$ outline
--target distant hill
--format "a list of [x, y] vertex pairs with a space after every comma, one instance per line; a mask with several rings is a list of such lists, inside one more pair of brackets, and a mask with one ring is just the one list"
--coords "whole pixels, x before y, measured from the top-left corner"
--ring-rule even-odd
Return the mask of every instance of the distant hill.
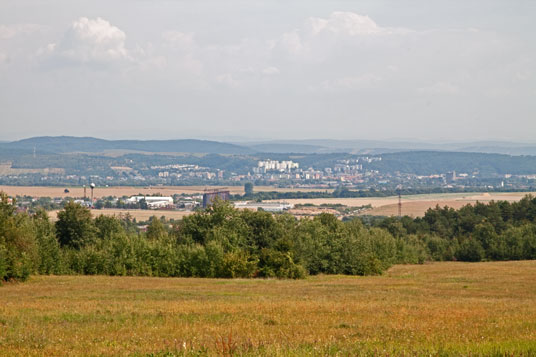
[[283, 142], [269, 142], [267, 143], [262, 143], [251, 145], [247, 145], [252, 149], [259, 152], [272, 153], [303, 153], [307, 154], [324, 152], [326, 151], [330, 151], [329, 149], [318, 145], [312, 145], [295, 143]]
[[536, 156], [514, 156], [502, 154], [491, 154], [485, 153], [463, 152], [421, 151], [410, 151], [408, 152], [402, 152], [382, 154], [382, 160], [371, 163], [366, 167], [368, 168], [391, 173], [397, 172], [410, 173], [418, 175], [428, 175], [455, 171], [459, 173], [471, 173], [477, 170], [483, 176], [511, 174], [536, 174]]
[[37, 152], [55, 154], [78, 152], [95, 153], [111, 150], [127, 150], [158, 153], [162, 152], [177, 153], [197, 153], [220, 154], [251, 154], [255, 152], [252, 148], [232, 144], [213, 141], [189, 139], [177, 140], [107, 140], [89, 137], [81, 137], [61, 136], [59, 137], [35, 137], [7, 143], [0, 144], [0, 149], [5, 150], [31, 152], [35, 148]]
[[451, 142], [430, 142], [417, 140], [413, 141], [381, 140], [342, 140], [320, 139], [307, 139], [303, 140], [284, 140], [256, 142], [235, 142], [236, 145], [247, 146], [259, 151], [266, 152], [282, 153], [286, 152], [303, 153], [332, 153], [343, 152], [357, 154], [378, 154], [411, 151], [438, 151], [461, 152], [490, 153], [514, 155], [536, 155], [536, 144], [532, 143], [523, 143], [500, 141]]
[[58, 154], [78, 152], [87, 153], [100, 153], [112, 150], [123, 150], [153, 153], [193, 153], [249, 155], [257, 153], [290, 153], [313, 154], [346, 153], [369, 155], [413, 151], [430, 151], [490, 153], [513, 155], [536, 155], [536, 144], [491, 141], [448, 143], [440, 143], [380, 140], [333, 140], [323, 139], [258, 141], [254, 142], [235, 142], [231, 143], [216, 141], [190, 139], [168, 140], [108, 140], [90, 137], [83, 137], [61, 136], [55, 137], [46, 136], [30, 138], [12, 142], [0, 142], [0, 159], [5, 156], [33, 153], [34, 146], [39, 154]]

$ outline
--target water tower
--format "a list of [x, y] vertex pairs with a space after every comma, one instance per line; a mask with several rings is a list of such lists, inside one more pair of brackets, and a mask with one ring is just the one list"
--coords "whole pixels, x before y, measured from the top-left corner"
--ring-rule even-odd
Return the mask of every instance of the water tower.
[[94, 192], [94, 188], [97, 186], [93, 183], [90, 184], [91, 194], [91, 205], [93, 208]]

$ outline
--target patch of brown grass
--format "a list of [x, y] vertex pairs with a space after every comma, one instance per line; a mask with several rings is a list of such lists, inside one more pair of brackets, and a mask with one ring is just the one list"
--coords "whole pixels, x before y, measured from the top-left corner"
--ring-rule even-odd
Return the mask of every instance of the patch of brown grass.
[[376, 355], [427, 354], [489, 355], [493, 353], [534, 354], [536, 350], [536, 261], [486, 263], [438, 263], [422, 265], [395, 266], [381, 277], [318, 276], [299, 281], [284, 280], [198, 279], [86, 276], [37, 276], [23, 284], [8, 284], [0, 288], [0, 355], [117, 355], [171, 352], [175, 354], [244, 355]]

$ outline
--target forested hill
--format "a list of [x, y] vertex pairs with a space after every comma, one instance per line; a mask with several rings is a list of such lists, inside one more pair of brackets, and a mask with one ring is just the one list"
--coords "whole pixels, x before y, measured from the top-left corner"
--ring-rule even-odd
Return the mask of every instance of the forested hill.
[[381, 172], [400, 172], [421, 175], [428, 175], [452, 171], [470, 173], [477, 171], [483, 176], [511, 174], [532, 174], [536, 173], [536, 156], [515, 156], [499, 154], [472, 153], [462, 152], [421, 151], [411, 151], [385, 154], [381, 154], [382, 160], [370, 163], [366, 168], [377, 170]]
[[31, 151], [35, 148], [38, 153], [50, 153], [91, 152], [101, 152], [109, 150], [129, 150], [149, 152], [198, 153], [241, 154], [249, 154], [255, 152], [252, 149], [238, 145], [213, 141], [188, 139], [176, 140], [107, 140], [89, 137], [80, 137], [62, 136], [58, 137], [35, 137], [7, 143], [0, 143], [0, 150], [18, 150], [27, 152]]

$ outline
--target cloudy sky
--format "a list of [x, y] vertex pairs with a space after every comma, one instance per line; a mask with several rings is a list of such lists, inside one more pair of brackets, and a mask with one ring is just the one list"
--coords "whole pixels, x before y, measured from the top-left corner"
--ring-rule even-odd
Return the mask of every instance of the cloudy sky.
[[128, 0], [55, 1], [1, 0], [0, 8], [0, 140], [11, 140], [40, 135], [66, 135], [148, 139], [197, 138], [303, 139], [308, 138], [354, 139], [476, 140], [498, 139], [536, 142], [536, 0], [437, 0], [303, 1], [284, 0], [245, 1]]

